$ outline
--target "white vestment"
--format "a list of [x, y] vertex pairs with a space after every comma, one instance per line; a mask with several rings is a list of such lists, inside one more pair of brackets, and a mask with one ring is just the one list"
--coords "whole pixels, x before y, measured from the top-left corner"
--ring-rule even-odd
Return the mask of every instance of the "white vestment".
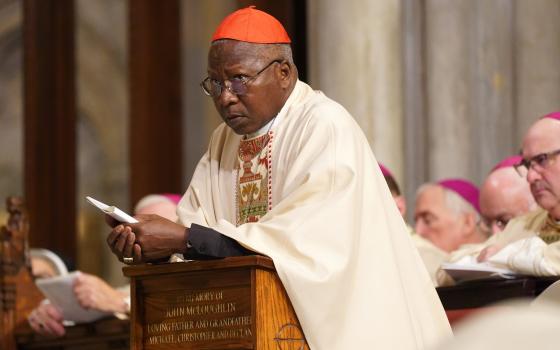
[[431, 279], [435, 286], [438, 286], [437, 274], [440, 269], [441, 264], [448, 260], [449, 254], [433, 244], [432, 242], [424, 238], [418, 234], [413, 234], [411, 237], [422, 259]]
[[198, 165], [190, 185], [178, 208], [179, 220], [186, 226], [193, 224], [204, 225], [232, 238], [253, 250], [271, 257], [301, 324], [310, 348], [314, 350], [381, 349], [424, 349], [451, 335], [450, 327], [439, 299], [389, 191], [367, 141], [360, 128], [344, 108], [299, 80], [271, 128], [270, 210], [257, 221], [236, 226], [236, 192], [238, 173], [238, 148], [242, 137], [223, 124], [214, 131], [209, 148]]
[[[473, 263], [484, 248], [491, 246], [502, 248], [488, 259], [488, 264], [501, 268], [506, 268], [518, 273], [526, 275], [541, 276], [560, 275], [560, 224], [555, 223], [549, 216], [548, 212], [540, 208], [534, 211], [511, 220], [503, 231], [494, 235], [482, 244], [464, 246], [450, 256], [450, 262], [459, 263]], [[449, 284], [443, 273], [438, 272], [438, 282], [442, 285]]]

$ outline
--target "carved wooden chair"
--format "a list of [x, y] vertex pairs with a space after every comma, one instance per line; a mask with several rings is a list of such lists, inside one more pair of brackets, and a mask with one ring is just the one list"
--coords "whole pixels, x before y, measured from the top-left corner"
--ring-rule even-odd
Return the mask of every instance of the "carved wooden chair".
[[29, 224], [28, 214], [22, 199], [17, 197], [9, 197], [6, 202], [6, 206], [9, 216], [6, 224], [0, 228], [0, 349], [11, 350], [16, 349], [15, 336], [16, 332], [22, 334], [28, 334], [32, 332], [26, 321], [27, 316], [40, 302], [44, 297], [35, 285], [32, 277], [28, 246]]

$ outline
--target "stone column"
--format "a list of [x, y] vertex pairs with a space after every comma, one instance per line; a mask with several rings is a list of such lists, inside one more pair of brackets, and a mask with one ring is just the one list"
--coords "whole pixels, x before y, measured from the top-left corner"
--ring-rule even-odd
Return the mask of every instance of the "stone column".
[[399, 181], [403, 179], [403, 111], [401, 37], [401, 0], [376, 1], [358, 0], [343, 1], [330, 0], [308, 0], [309, 75], [311, 87], [324, 91], [326, 95], [340, 103], [350, 112], [363, 129], [378, 160], [384, 163], [392, 170]]
[[465, 1], [427, 0], [425, 9], [426, 33], [426, 67], [428, 142], [427, 156], [429, 166], [428, 173], [429, 181], [449, 177], [463, 177], [480, 184], [493, 164], [514, 151], [512, 127], [514, 123], [513, 108], [512, 31], [512, 4], [509, 0], [487, 2], [483, 0]]
[[515, 69], [517, 77], [516, 83], [517, 87], [516, 92], [517, 124], [516, 137], [517, 145], [520, 145], [523, 136], [530, 125], [539, 117], [551, 111], [560, 110], [560, 22], [556, 19], [560, 18], [560, 1], [554, 0], [536, 0], [530, 1], [516, 0], [515, 27], [516, 38], [514, 55], [515, 59]]
[[114, 286], [122, 285], [127, 282], [121, 271], [122, 265], [111, 252], [106, 243], [106, 238], [110, 230], [101, 214], [83, 200], [87, 194], [128, 211], [132, 208], [134, 203], [129, 203], [128, 179], [130, 173], [128, 163], [129, 148], [127, 140], [129, 136], [127, 64], [127, 0], [76, 0], [76, 9], [77, 73], [76, 80], [79, 111], [78, 120], [78, 179], [77, 200], [79, 213], [78, 218], [78, 259], [76, 268], [86, 272], [98, 275]]
[[428, 174], [430, 179], [438, 179], [443, 177], [467, 174], [471, 165], [469, 161], [465, 161], [464, 156], [470, 152], [471, 120], [469, 78], [469, 38], [468, 34], [469, 10], [470, 5], [468, 1], [427, 0], [425, 9], [426, 17], [426, 75], [428, 138]]
[[221, 123], [220, 117], [213, 104], [212, 99], [205, 95], [198, 84], [207, 76], [207, 56], [211, 37], [218, 24], [229, 14], [237, 9], [237, 4], [235, 0], [217, 2], [207, 1], [182, 1], [182, 27], [183, 77], [182, 81], [183, 107], [184, 171], [185, 176], [184, 183], [186, 188], [197, 164], [207, 148], [212, 131]]

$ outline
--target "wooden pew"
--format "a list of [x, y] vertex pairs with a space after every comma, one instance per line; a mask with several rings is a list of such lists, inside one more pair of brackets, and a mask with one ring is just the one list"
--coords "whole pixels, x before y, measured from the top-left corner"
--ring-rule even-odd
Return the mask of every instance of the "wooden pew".
[[490, 308], [499, 307], [493, 304], [512, 299], [533, 299], [546, 289], [549, 286], [560, 278], [559, 276], [549, 277], [537, 277], [521, 276], [514, 279], [505, 279], [470, 281], [447, 287], [438, 287], [437, 291], [452, 326], [464, 319], [478, 312], [484, 311]]

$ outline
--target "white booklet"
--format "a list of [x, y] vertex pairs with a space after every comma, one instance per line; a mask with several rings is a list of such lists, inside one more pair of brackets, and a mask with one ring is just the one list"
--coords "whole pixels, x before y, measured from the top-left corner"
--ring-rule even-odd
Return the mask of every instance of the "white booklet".
[[466, 264], [450, 263], [443, 263], [440, 267], [457, 282], [462, 282], [470, 280], [487, 279], [512, 279], [518, 277], [518, 274], [508, 269], [500, 268], [491, 265], [487, 263]]
[[110, 206], [87, 195], [86, 200], [91, 204], [120, 222], [127, 223], [138, 223], [138, 220], [128, 214], [120, 209], [114, 206]]
[[79, 271], [75, 271], [66, 275], [48, 278], [36, 279], [36, 284], [50, 302], [62, 311], [65, 321], [71, 321], [77, 323], [82, 323], [91, 322], [107, 316], [112, 315], [112, 313], [104, 312], [98, 310], [84, 309], [79, 303], [74, 293], [73, 288], [74, 282], [76, 278], [80, 273]]

